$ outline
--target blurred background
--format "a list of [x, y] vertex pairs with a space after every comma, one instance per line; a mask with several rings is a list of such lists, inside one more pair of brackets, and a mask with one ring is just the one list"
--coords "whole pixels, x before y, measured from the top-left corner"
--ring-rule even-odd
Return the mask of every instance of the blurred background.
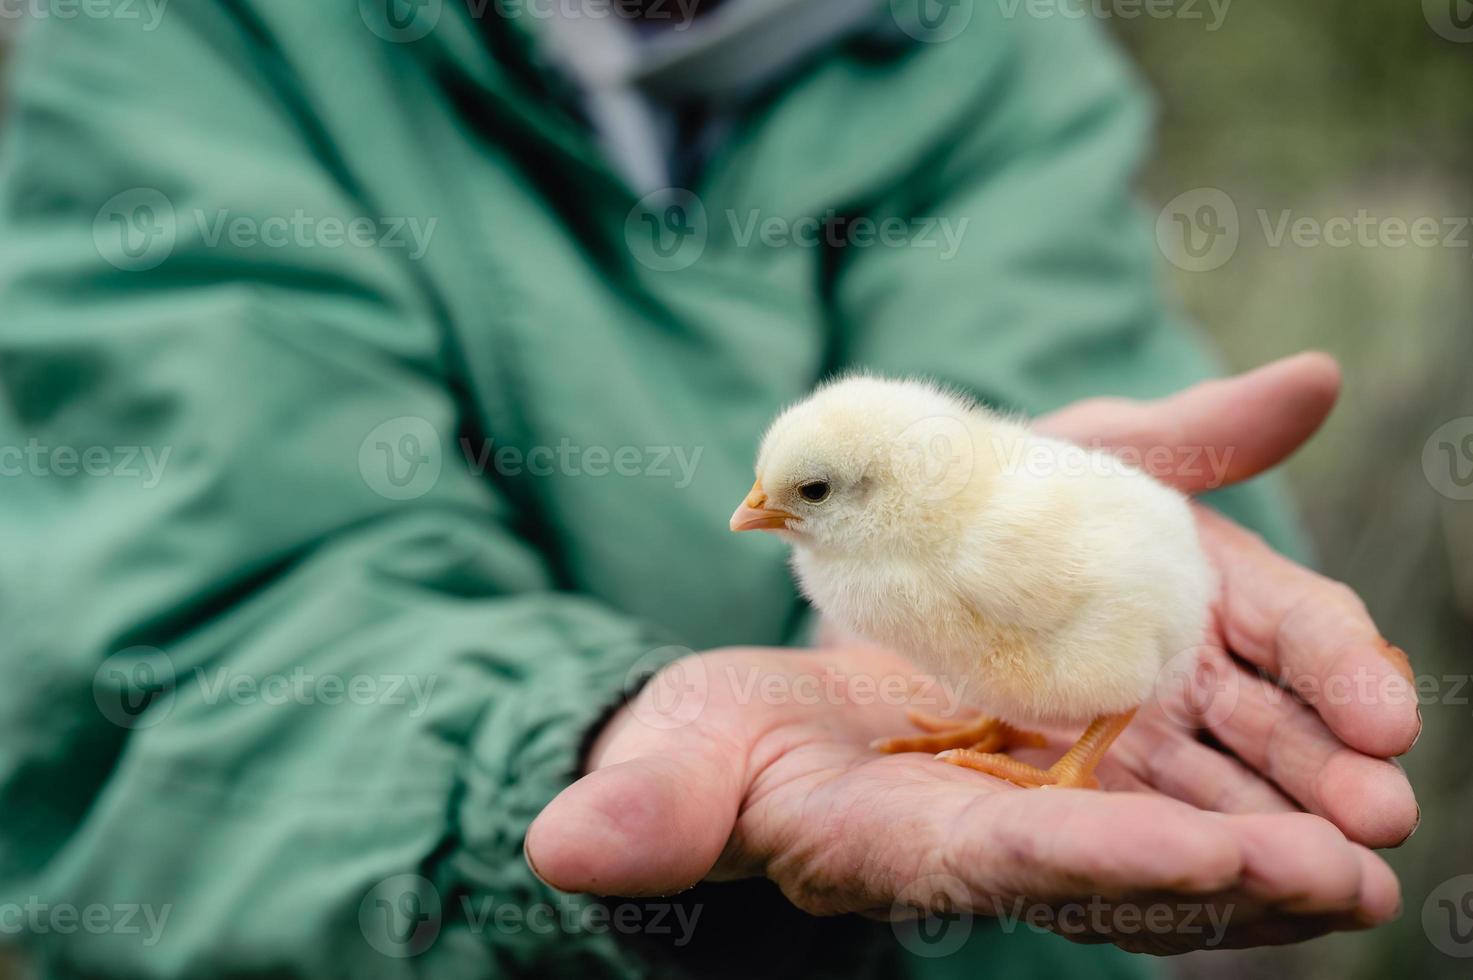
[[[1423, 821], [1417, 835], [1389, 858], [1403, 880], [1406, 913], [1390, 928], [1273, 950], [1195, 954], [1168, 962], [1183, 977], [1379, 978], [1390, 975], [1467, 976], [1473, 957], [1473, 883], [1453, 880], [1473, 872], [1473, 685], [1465, 685], [1473, 660], [1473, 243], [1473, 3], [1463, 0], [1112, 0], [1064, 0], [1106, 21], [1140, 66], [1161, 101], [1159, 149], [1143, 178], [1142, 193], [1154, 216], [1168, 285], [1236, 370], [1312, 346], [1332, 352], [1346, 368], [1346, 396], [1324, 432], [1288, 466], [1288, 474], [1324, 571], [1354, 586], [1392, 641], [1408, 651], [1424, 685], [1424, 736], [1405, 763], [1421, 798]], [[0, 16], [0, 61], [18, 19]]]
[[[1235, 369], [1310, 347], [1328, 350], [1345, 366], [1346, 394], [1326, 428], [1289, 466], [1288, 475], [1324, 571], [1356, 588], [1389, 638], [1408, 651], [1424, 687], [1422, 739], [1405, 763], [1421, 800], [1423, 821], [1416, 835], [1389, 858], [1404, 883], [1405, 915], [1389, 928], [1269, 951], [1194, 954], [1171, 963], [1185, 977], [1467, 977], [1470, 973], [1473, 957], [1473, 879], [1436, 889], [1473, 868], [1473, 693], [1465, 685], [1473, 659], [1473, 441], [1473, 295], [1473, 4], [1463, 0], [1234, 0], [1225, 8], [1174, 0], [1167, 16], [1122, 17], [1131, 4], [1097, 4], [1158, 94], [1162, 112], [1158, 152], [1144, 177], [1143, 194], [1155, 215], [1170, 287]], [[1398, 221], [1410, 226], [1425, 218], [1422, 244], [1402, 240]], [[1196, 240], [1190, 253], [1181, 238], [1184, 221]]]

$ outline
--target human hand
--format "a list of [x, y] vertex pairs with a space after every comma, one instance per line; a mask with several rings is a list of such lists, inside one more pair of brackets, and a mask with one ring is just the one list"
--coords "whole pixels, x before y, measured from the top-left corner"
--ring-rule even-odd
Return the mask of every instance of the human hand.
[[[1025, 790], [918, 755], [879, 756], [867, 744], [905, 729], [903, 707], [918, 695], [922, 676], [895, 654], [870, 648], [809, 651], [738, 649], [712, 652], [672, 664], [611, 720], [592, 749], [586, 777], [557, 797], [529, 829], [526, 852], [538, 874], [558, 888], [607, 894], [663, 894], [709, 879], [767, 875], [799, 906], [813, 913], [903, 914], [910, 906], [1005, 916], [1025, 906], [1168, 910], [1156, 927], [1114, 912], [1074, 922], [1042, 916], [1072, 938], [1156, 952], [1301, 940], [1333, 929], [1362, 927], [1390, 919], [1399, 907], [1398, 885], [1388, 866], [1359, 843], [1394, 844], [1415, 826], [1415, 802], [1398, 768], [1380, 757], [1407, 749], [1417, 730], [1413, 697], [1353, 703], [1327, 696], [1309, 708], [1236, 663], [1227, 651], [1270, 673], [1323, 680], [1362, 670], [1394, 687], [1403, 677], [1353, 595], [1275, 555], [1245, 531], [1203, 511], [1201, 533], [1224, 582], [1206, 661], [1218, 683], [1204, 698], [1201, 684], [1167, 685], [1127, 731], [1097, 774], [1107, 791]], [[1245, 478], [1278, 461], [1312, 432], [1330, 409], [1338, 382], [1332, 363], [1310, 356], [1230, 381], [1209, 383], [1162, 402], [1087, 401], [1040, 422], [1040, 428], [1063, 437], [1124, 447], [1232, 447], [1220, 482]], [[1215, 484], [1178, 465], [1160, 476], [1191, 491]], [[1200, 742], [1192, 724], [1202, 725], [1238, 759]], [[898, 680], [889, 698], [855, 696]], [[1058, 745], [1037, 752], [1043, 762], [1069, 742], [1062, 732]], [[809, 687], [829, 693], [816, 698], [792, 695]]]
[[[1350, 589], [1279, 556], [1255, 535], [1205, 507], [1197, 506], [1198, 531], [1221, 582], [1197, 676], [1176, 678], [1179, 698], [1162, 697], [1145, 709], [1118, 742], [1112, 756], [1150, 775], [1147, 782], [1197, 806], [1226, 811], [1280, 812], [1301, 808], [1330, 820], [1353, 840], [1375, 847], [1396, 846], [1409, 836], [1418, 822], [1417, 803], [1403, 772], [1390, 758], [1410, 750], [1421, 729], [1411, 668], [1405, 654], [1382, 638], [1363, 603]], [[1283, 460], [1317, 430], [1339, 395], [1339, 369], [1326, 355], [1305, 353], [1230, 379], [1207, 382], [1155, 403], [1101, 398], [1076, 404], [1038, 421], [1037, 428], [1058, 437], [1128, 452], [1155, 476], [1192, 493], [1244, 480]], [[1200, 727], [1232, 755], [1210, 749], [1196, 736]]]

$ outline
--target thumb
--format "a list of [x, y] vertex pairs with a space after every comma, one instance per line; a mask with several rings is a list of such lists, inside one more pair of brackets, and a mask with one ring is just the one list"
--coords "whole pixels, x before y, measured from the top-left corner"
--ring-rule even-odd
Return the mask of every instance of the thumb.
[[1305, 352], [1230, 378], [1203, 382], [1160, 400], [1092, 399], [1067, 407], [1038, 420], [1035, 427], [1039, 432], [1082, 444], [1132, 452], [1153, 476], [1186, 492], [1199, 492], [1242, 481], [1260, 473], [1287, 458], [1319, 428], [1335, 404], [1342, 379], [1335, 359], [1321, 352]]
[[620, 709], [600, 736], [590, 760], [593, 770], [560, 793], [530, 825], [525, 844], [526, 859], [536, 876], [561, 891], [623, 896], [666, 895], [688, 888], [705, 878], [720, 858], [735, 825], [743, 792], [746, 750], [734, 740], [716, 737], [705, 717], [674, 730], [652, 725], [642, 716], [641, 701], [649, 692], [648, 686], [632, 705]]

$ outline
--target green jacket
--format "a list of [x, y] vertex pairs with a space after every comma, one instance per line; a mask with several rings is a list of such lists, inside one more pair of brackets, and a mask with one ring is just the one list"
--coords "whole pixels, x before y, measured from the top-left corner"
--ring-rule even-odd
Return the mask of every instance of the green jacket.
[[[520, 846], [527, 823], [574, 775], [588, 730], [651, 667], [690, 648], [796, 642], [804, 618], [777, 541], [726, 531], [765, 421], [827, 373], [854, 364], [934, 376], [1031, 414], [1093, 394], [1162, 395], [1206, 374], [1210, 365], [1161, 304], [1150, 235], [1128, 192], [1150, 125], [1143, 92], [1091, 22], [1002, 16], [1000, 5], [975, 3], [967, 30], [945, 43], [918, 43], [881, 25], [830, 50], [746, 108], [687, 196], [643, 207], [600, 158], [567, 89], [539, 54], [531, 17], [473, 19], [457, 0], [420, 4], [431, 25], [386, 21], [375, 3], [174, 0], [167, 6], [118, 0], [108, 16], [45, 17], [30, 26], [12, 68], [0, 171], [0, 649], [0, 906], [27, 915], [22, 936], [46, 974], [88, 976], [634, 974], [681, 964], [705, 936], [684, 947], [563, 915], [551, 930], [483, 913], [556, 901], [525, 867]], [[822, 931], [889, 934], [884, 926], [798, 917], [759, 884], [706, 889], [701, 923], [735, 974], [805, 972], [834, 961]], [[974, 939], [1004, 976], [1100, 953], [977, 927]], [[1221, 498], [1239, 517], [1283, 539], [1273, 502], [1253, 489]], [[884, 219], [910, 237], [905, 248], [867, 240]], [[910, 963], [916, 972], [963, 972], [956, 957]], [[965, 229], [952, 246], [929, 219]]]

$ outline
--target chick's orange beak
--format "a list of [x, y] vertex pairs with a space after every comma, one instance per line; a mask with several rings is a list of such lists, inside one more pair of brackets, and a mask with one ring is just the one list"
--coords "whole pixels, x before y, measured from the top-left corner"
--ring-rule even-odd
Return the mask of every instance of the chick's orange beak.
[[773, 530], [786, 529], [788, 521], [796, 519], [795, 515], [780, 509], [767, 507], [767, 497], [759, 479], [753, 485], [745, 499], [733, 514], [730, 520], [730, 529], [734, 532], [753, 530]]

